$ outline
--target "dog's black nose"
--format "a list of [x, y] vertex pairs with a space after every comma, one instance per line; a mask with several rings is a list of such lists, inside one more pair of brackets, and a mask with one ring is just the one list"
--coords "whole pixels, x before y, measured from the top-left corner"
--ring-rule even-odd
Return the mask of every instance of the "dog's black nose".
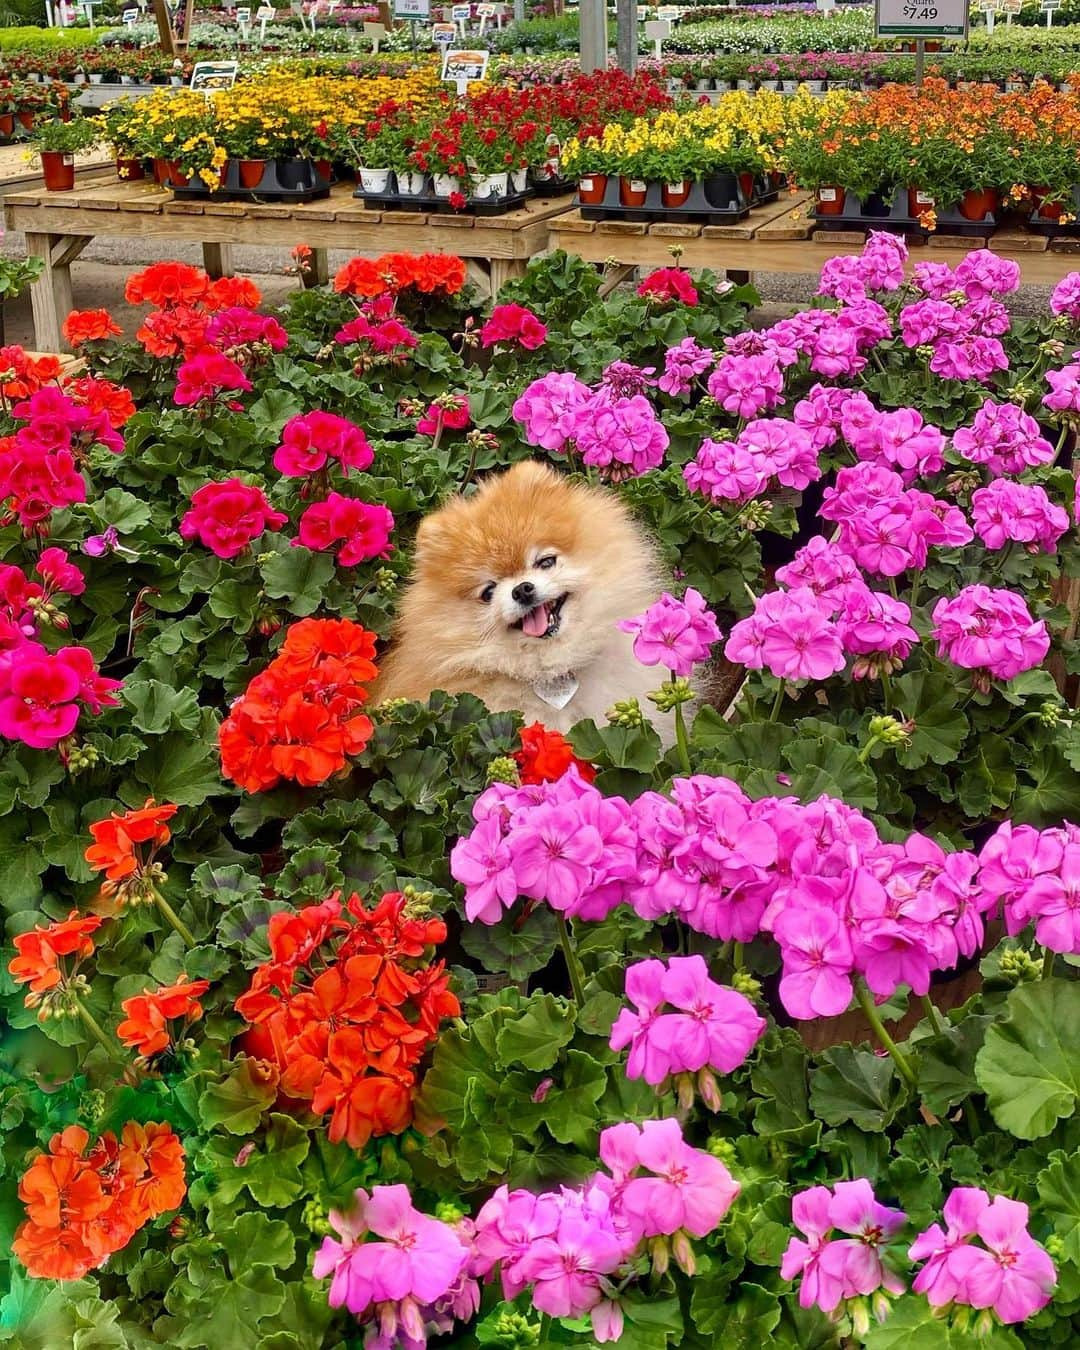
[[532, 582], [521, 582], [512, 589], [512, 597], [519, 605], [534, 607], [536, 599], [536, 588]]

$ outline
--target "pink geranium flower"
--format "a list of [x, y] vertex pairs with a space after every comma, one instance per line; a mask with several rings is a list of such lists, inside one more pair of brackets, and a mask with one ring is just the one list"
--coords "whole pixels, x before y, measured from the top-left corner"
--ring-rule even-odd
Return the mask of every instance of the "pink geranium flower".
[[632, 1176], [622, 1187], [618, 1199], [618, 1211], [629, 1223], [637, 1238], [674, 1235], [681, 1230], [692, 1237], [704, 1237], [716, 1228], [738, 1196], [740, 1188], [721, 1161], [686, 1144], [678, 1120], [672, 1118], [643, 1122], [636, 1145], [638, 1165], [653, 1176]]
[[680, 303], [692, 307], [698, 305], [699, 297], [688, 272], [678, 268], [662, 268], [654, 271], [642, 280], [637, 289], [638, 295], [662, 303]]
[[373, 463], [373, 452], [362, 429], [344, 417], [318, 410], [291, 418], [283, 427], [281, 445], [274, 451], [273, 464], [286, 477], [306, 477], [322, 471], [331, 460], [336, 461], [346, 473], [351, 469], [365, 470]]
[[240, 391], [249, 392], [253, 386], [237, 363], [219, 352], [206, 350], [183, 362], [177, 373], [177, 381], [174, 393], [174, 402], [181, 407], [213, 402], [219, 395]]
[[618, 623], [620, 630], [634, 635], [633, 651], [637, 660], [647, 666], [664, 665], [676, 676], [689, 676], [695, 666], [708, 659], [712, 645], [720, 638], [720, 630], [702, 595], [693, 588], [688, 588], [681, 601], [666, 593], [644, 613]]
[[389, 539], [394, 526], [393, 514], [385, 507], [345, 497], [337, 492], [330, 492], [324, 501], [313, 504], [306, 509], [299, 522], [299, 537], [292, 542], [315, 551], [328, 551], [338, 546], [336, 560], [340, 566], [353, 566], [372, 559], [389, 557], [391, 550]]
[[190, 507], [181, 520], [180, 533], [185, 540], [197, 539], [223, 560], [236, 557], [266, 530], [279, 530], [289, 519], [284, 513], [273, 510], [261, 489], [245, 484], [235, 476], [221, 482], [206, 484], [192, 495]]
[[[789, 1281], [802, 1274], [799, 1298], [802, 1307], [816, 1306], [831, 1314], [843, 1300], [869, 1294], [883, 1288], [894, 1295], [903, 1292], [904, 1285], [882, 1261], [881, 1250], [902, 1229], [906, 1216], [903, 1211], [889, 1208], [877, 1202], [870, 1181], [861, 1178], [836, 1184], [832, 1189], [821, 1185], [799, 1193], [792, 1200], [792, 1219], [808, 1240], [792, 1237], [782, 1260], [781, 1275]], [[829, 1236], [834, 1230], [851, 1235], [842, 1239]]]
[[481, 328], [481, 345], [486, 348], [499, 344], [516, 345], [527, 351], [535, 350], [545, 343], [547, 336], [547, 328], [532, 311], [516, 303], [495, 306], [490, 317]]

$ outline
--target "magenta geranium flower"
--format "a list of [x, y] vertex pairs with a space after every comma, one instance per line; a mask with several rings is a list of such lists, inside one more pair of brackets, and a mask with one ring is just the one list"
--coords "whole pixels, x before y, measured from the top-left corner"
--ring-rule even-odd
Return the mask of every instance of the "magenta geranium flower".
[[278, 530], [287, 523], [288, 516], [273, 509], [262, 490], [233, 477], [218, 483], [206, 484], [192, 495], [190, 507], [181, 520], [180, 533], [185, 540], [197, 539], [223, 560], [236, 557], [266, 530]]
[[618, 628], [634, 636], [633, 651], [637, 660], [647, 666], [664, 665], [676, 676], [689, 676], [695, 666], [708, 659], [712, 645], [720, 639], [720, 630], [702, 595], [693, 588], [688, 588], [681, 600], [666, 593], [643, 614], [620, 622]]
[[353, 566], [372, 559], [389, 557], [392, 550], [389, 540], [394, 527], [394, 517], [386, 507], [345, 497], [337, 492], [330, 492], [325, 500], [309, 506], [300, 518], [298, 538], [292, 542], [318, 552], [337, 549], [336, 560], [340, 566]]
[[291, 418], [283, 427], [281, 435], [282, 443], [274, 452], [273, 461], [275, 468], [287, 477], [306, 477], [322, 471], [332, 459], [347, 473], [350, 469], [365, 470], [373, 463], [373, 451], [362, 429], [344, 417], [319, 410]]
[[[816, 1307], [831, 1314], [843, 1300], [870, 1294], [882, 1288], [895, 1295], [903, 1292], [905, 1285], [883, 1262], [882, 1251], [901, 1230], [906, 1220], [905, 1212], [879, 1204], [869, 1180], [861, 1178], [827, 1187], [821, 1185], [799, 1193], [792, 1200], [792, 1220], [806, 1238], [791, 1238], [780, 1269], [783, 1278], [790, 1280], [802, 1275], [799, 1296], [801, 1307]], [[832, 1232], [847, 1233], [848, 1237], [832, 1237]]]
[[182, 407], [211, 402], [221, 395], [236, 392], [248, 392], [253, 387], [240, 365], [220, 352], [206, 350], [184, 361], [177, 372], [177, 381], [174, 393], [174, 402]]
[[534, 313], [525, 307], [515, 304], [496, 305], [488, 320], [482, 325], [480, 336], [482, 346], [486, 348], [499, 344], [515, 345], [530, 351], [538, 349], [547, 339], [547, 328]]
[[932, 615], [939, 656], [962, 668], [971, 670], [988, 682], [989, 677], [1008, 681], [1024, 671], [1040, 665], [1049, 650], [1050, 638], [1045, 622], [1033, 619], [1022, 596], [1006, 589], [994, 589], [981, 584], [966, 587], [954, 598], [943, 597], [936, 603]]

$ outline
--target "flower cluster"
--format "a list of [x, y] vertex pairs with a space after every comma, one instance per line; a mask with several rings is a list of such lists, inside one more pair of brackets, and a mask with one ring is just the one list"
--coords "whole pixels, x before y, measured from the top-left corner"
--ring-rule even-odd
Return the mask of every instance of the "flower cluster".
[[1011, 541], [1022, 543], [1029, 553], [1054, 552], [1061, 537], [1069, 528], [1069, 516], [1065, 510], [1051, 501], [1045, 490], [1041, 486], [1018, 483], [1007, 479], [996, 479], [988, 485], [975, 491], [971, 500], [973, 525], [976, 533], [988, 549], [1001, 549]]
[[555, 783], [518, 789], [495, 783], [475, 802], [473, 831], [451, 853], [451, 873], [464, 886], [467, 918], [494, 924], [519, 896], [545, 901], [555, 909], [582, 919], [600, 919], [622, 902], [647, 921], [673, 915], [708, 937], [746, 942], [766, 932], [778, 943], [783, 967], [779, 994], [789, 1014], [800, 1019], [838, 1015], [850, 1005], [856, 975], [882, 1000], [903, 984], [925, 994], [933, 971], [948, 969], [978, 949], [983, 933], [982, 911], [994, 904], [973, 881], [979, 863], [972, 852], [947, 852], [918, 832], [901, 843], [883, 843], [871, 822], [856, 810], [825, 796], [807, 805], [783, 798], [750, 799], [733, 781], [718, 777], [675, 778], [669, 795], [646, 791], [633, 802], [602, 796], [571, 769]]
[[247, 277], [224, 277], [212, 282], [203, 270], [177, 261], [156, 262], [128, 279], [124, 297], [130, 305], [151, 305], [135, 337], [149, 355], [159, 358], [182, 358], [183, 381], [175, 399], [178, 406], [200, 405], [207, 411], [221, 393], [251, 389], [243, 372], [272, 351], [284, 350], [288, 338], [277, 319], [252, 314], [262, 301], [260, 289]]
[[1050, 636], [1045, 621], [1033, 619], [1023, 598], [1013, 591], [976, 584], [965, 588], [954, 598], [941, 597], [934, 606], [932, 636], [938, 641], [938, 655], [955, 665], [973, 672], [976, 687], [988, 690], [991, 678], [1006, 681], [1041, 664], [1050, 648]]
[[351, 468], [362, 472], [373, 463], [373, 452], [363, 430], [345, 417], [319, 410], [291, 417], [281, 431], [281, 443], [274, 452], [273, 465], [284, 477], [309, 478], [324, 473], [332, 462], [338, 465], [346, 476]]
[[135, 1049], [139, 1057], [145, 1060], [175, 1052], [189, 1026], [202, 1017], [203, 1010], [198, 998], [210, 988], [207, 980], [187, 981], [181, 977], [171, 985], [149, 990], [123, 1001], [121, 1006], [127, 1017], [117, 1026], [117, 1034], [124, 1045]]
[[953, 444], [957, 452], [970, 462], [984, 466], [992, 476], [1019, 474], [1028, 468], [1052, 462], [1055, 448], [1040, 434], [1039, 423], [1015, 403], [1000, 404], [987, 398], [973, 417], [971, 426], [958, 428], [953, 436]]
[[576, 756], [571, 745], [561, 733], [547, 729], [541, 723], [536, 722], [520, 731], [521, 748], [511, 756], [518, 767], [520, 779], [524, 786], [556, 781], [573, 765], [580, 778], [590, 784], [595, 777], [595, 770], [591, 763]]
[[91, 1146], [88, 1132], [75, 1124], [52, 1136], [47, 1151], [37, 1156], [20, 1179], [18, 1193], [28, 1216], [16, 1231], [11, 1248], [32, 1277], [75, 1281], [104, 1264], [110, 1255], [126, 1246], [141, 1226], [180, 1205], [186, 1192], [184, 1149], [168, 1124], [130, 1122], [124, 1126], [119, 1139], [106, 1132]]
[[180, 522], [180, 535], [186, 540], [196, 539], [219, 558], [232, 559], [242, 554], [267, 530], [279, 531], [288, 521], [287, 515], [272, 508], [262, 489], [245, 483], [236, 476], [223, 481], [204, 485], [193, 493], [190, 506]]
[[449, 297], [457, 294], [466, 283], [466, 266], [460, 258], [447, 254], [426, 254], [390, 253], [373, 260], [357, 257], [352, 259], [337, 272], [333, 280], [334, 291], [354, 297], [371, 299], [387, 294], [399, 297], [409, 291], [425, 297]]
[[1016, 935], [1034, 920], [1036, 940], [1049, 950], [1068, 955], [1080, 955], [1080, 829], [1070, 824], [1041, 831], [1027, 825], [1015, 826], [1008, 821], [1000, 825], [979, 853], [978, 883], [986, 907], [995, 911], [1001, 906], [1009, 935]]
[[267, 932], [272, 957], [255, 971], [250, 987], [236, 1002], [237, 1012], [256, 1026], [260, 1055], [278, 1064], [282, 1093], [307, 1102], [316, 1115], [329, 1114], [329, 1140], [345, 1140], [352, 1149], [362, 1148], [373, 1135], [399, 1134], [410, 1124], [416, 1064], [436, 1038], [442, 1018], [460, 1013], [442, 962], [432, 962], [433, 948], [446, 939], [446, 925], [436, 917], [412, 917], [403, 894], [384, 895], [374, 909], [366, 909], [355, 894], [343, 906], [336, 893], [323, 903], [272, 915]]
[[416, 1210], [405, 1185], [375, 1185], [370, 1195], [361, 1188], [355, 1192], [353, 1205], [347, 1212], [331, 1211], [330, 1221], [339, 1238], [327, 1237], [315, 1257], [312, 1271], [317, 1280], [332, 1276], [328, 1302], [333, 1307], [345, 1307], [360, 1320], [371, 1324], [364, 1343], [368, 1350], [392, 1350], [398, 1346], [422, 1350], [428, 1335], [450, 1332], [456, 1319], [469, 1320], [479, 1306], [479, 1286], [467, 1271], [470, 1259], [469, 1232]]
[[804, 1237], [792, 1237], [784, 1254], [781, 1269], [782, 1278], [792, 1280], [801, 1275], [799, 1302], [803, 1308], [817, 1307], [830, 1315], [845, 1301], [873, 1294], [882, 1289], [896, 1296], [906, 1287], [882, 1258], [906, 1222], [905, 1212], [879, 1204], [868, 1179], [837, 1182], [833, 1187], [816, 1186], [795, 1195], [792, 1201], [792, 1221]]
[[683, 597], [678, 599], [666, 593], [644, 613], [619, 623], [620, 630], [634, 635], [633, 652], [637, 660], [647, 666], [663, 665], [675, 676], [688, 677], [695, 666], [707, 660], [712, 646], [720, 638], [720, 630], [702, 595], [693, 588], [688, 588]]
[[598, 1172], [580, 1189], [540, 1193], [500, 1187], [477, 1213], [471, 1272], [486, 1278], [498, 1270], [504, 1297], [510, 1301], [529, 1288], [534, 1308], [553, 1317], [590, 1317], [595, 1338], [602, 1342], [620, 1339], [624, 1324], [615, 1272], [629, 1272], [637, 1253], [647, 1250], [654, 1270], [663, 1274], [672, 1255], [689, 1275], [696, 1269], [691, 1238], [702, 1238], [717, 1229], [741, 1189], [721, 1161], [686, 1144], [676, 1118], [615, 1125], [601, 1132], [598, 1152], [610, 1175]]
[[285, 778], [306, 786], [319, 785], [346, 767], [348, 757], [361, 752], [372, 734], [372, 723], [360, 710], [377, 671], [373, 661], [375, 636], [350, 620], [306, 619], [291, 626], [277, 655], [266, 669], [253, 679], [218, 730], [223, 774], [248, 792], [266, 791]]
[[91, 869], [104, 875], [100, 893], [116, 898], [118, 904], [138, 903], [151, 898], [154, 888], [164, 880], [164, 871], [156, 859], [158, 853], [172, 838], [168, 823], [179, 809], [173, 804], [155, 804], [151, 798], [142, 808], [127, 811], [121, 815], [114, 814], [90, 824], [89, 830], [94, 842], [85, 850], [84, 857]]
[[519, 347], [527, 351], [533, 351], [543, 345], [547, 337], [547, 328], [531, 310], [516, 304], [502, 304], [494, 307], [490, 316], [481, 328], [480, 339], [482, 347], [490, 347], [500, 344]]
[[39, 1017], [42, 1021], [58, 1010], [62, 1016], [73, 1010], [71, 1000], [84, 985], [77, 967], [94, 952], [95, 946], [92, 936], [104, 921], [98, 916], [80, 916], [73, 910], [66, 920], [52, 922], [44, 928], [38, 926], [13, 938], [16, 954], [7, 967], [15, 983], [29, 986], [23, 1002], [27, 1008], [40, 1008]]
[[741, 503], [762, 495], [771, 483], [800, 490], [821, 476], [817, 453], [810, 434], [796, 423], [782, 418], [766, 418], [750, 422], [733, 441], [717, 442], [706, 438], [694, 459], [684, 466], [683, 476], [688, 488], [714, 501], [728, 500]]
[[330, 492], [325, 500], [313, 504], [305, 510], [298, 523], [298, 537], [292, 541], [294, 546], [303, 546], [313, 551], [328, 551], [336, 548], [336, 560], [339, 565], [349, 567], [376, 558], [388, 558], [391, 552], [390, 535], [394, 527], [394, 517], [386, 507], [343, 496], [336, 492]]
[[680, 1075], [693, 1075], [706, 1102], [717, 1109], [720, 1099], [711, 1070], [728, 1075], [742, 1064], [767, 1027], [746, 997], [711, 980], [704, 957], [698, 955], [637, 962], [626, 970], [625, 993], [635, 1010], [622, 1009], [613, 1025], [609, 1044], [616, 1051], [631, 1046], [626, 1067], [627, 1078], [641, 1078], [657, 1087]]

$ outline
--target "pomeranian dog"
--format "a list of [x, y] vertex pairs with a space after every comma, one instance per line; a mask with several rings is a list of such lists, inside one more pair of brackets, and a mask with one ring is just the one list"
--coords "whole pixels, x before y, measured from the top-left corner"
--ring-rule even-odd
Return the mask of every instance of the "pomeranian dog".
[[667, 672], [642, 666], [632, 655], [632, 637], [618, 630], [618, 621], [638, 615], [658, 598], [662, 589], [656, 551], [612, 492], [572, 483], [556, 471], [537, 462], [523, 462], [486, 481], [472, 497], [457, 497], [423, 520], [417, 533], [413, 576], [401, 602], [392, 642], [373, 692], [374, 701], [403, 698], [425, 701], [434, 690], [477, 695], [493, 711], [521, 710], [528, 724], [535, 720], [562, 732], [586, 717], [601, 723], [614, 701], [637, 697], [647, 717], [656, 713], [643, 696], [661, 683]]

